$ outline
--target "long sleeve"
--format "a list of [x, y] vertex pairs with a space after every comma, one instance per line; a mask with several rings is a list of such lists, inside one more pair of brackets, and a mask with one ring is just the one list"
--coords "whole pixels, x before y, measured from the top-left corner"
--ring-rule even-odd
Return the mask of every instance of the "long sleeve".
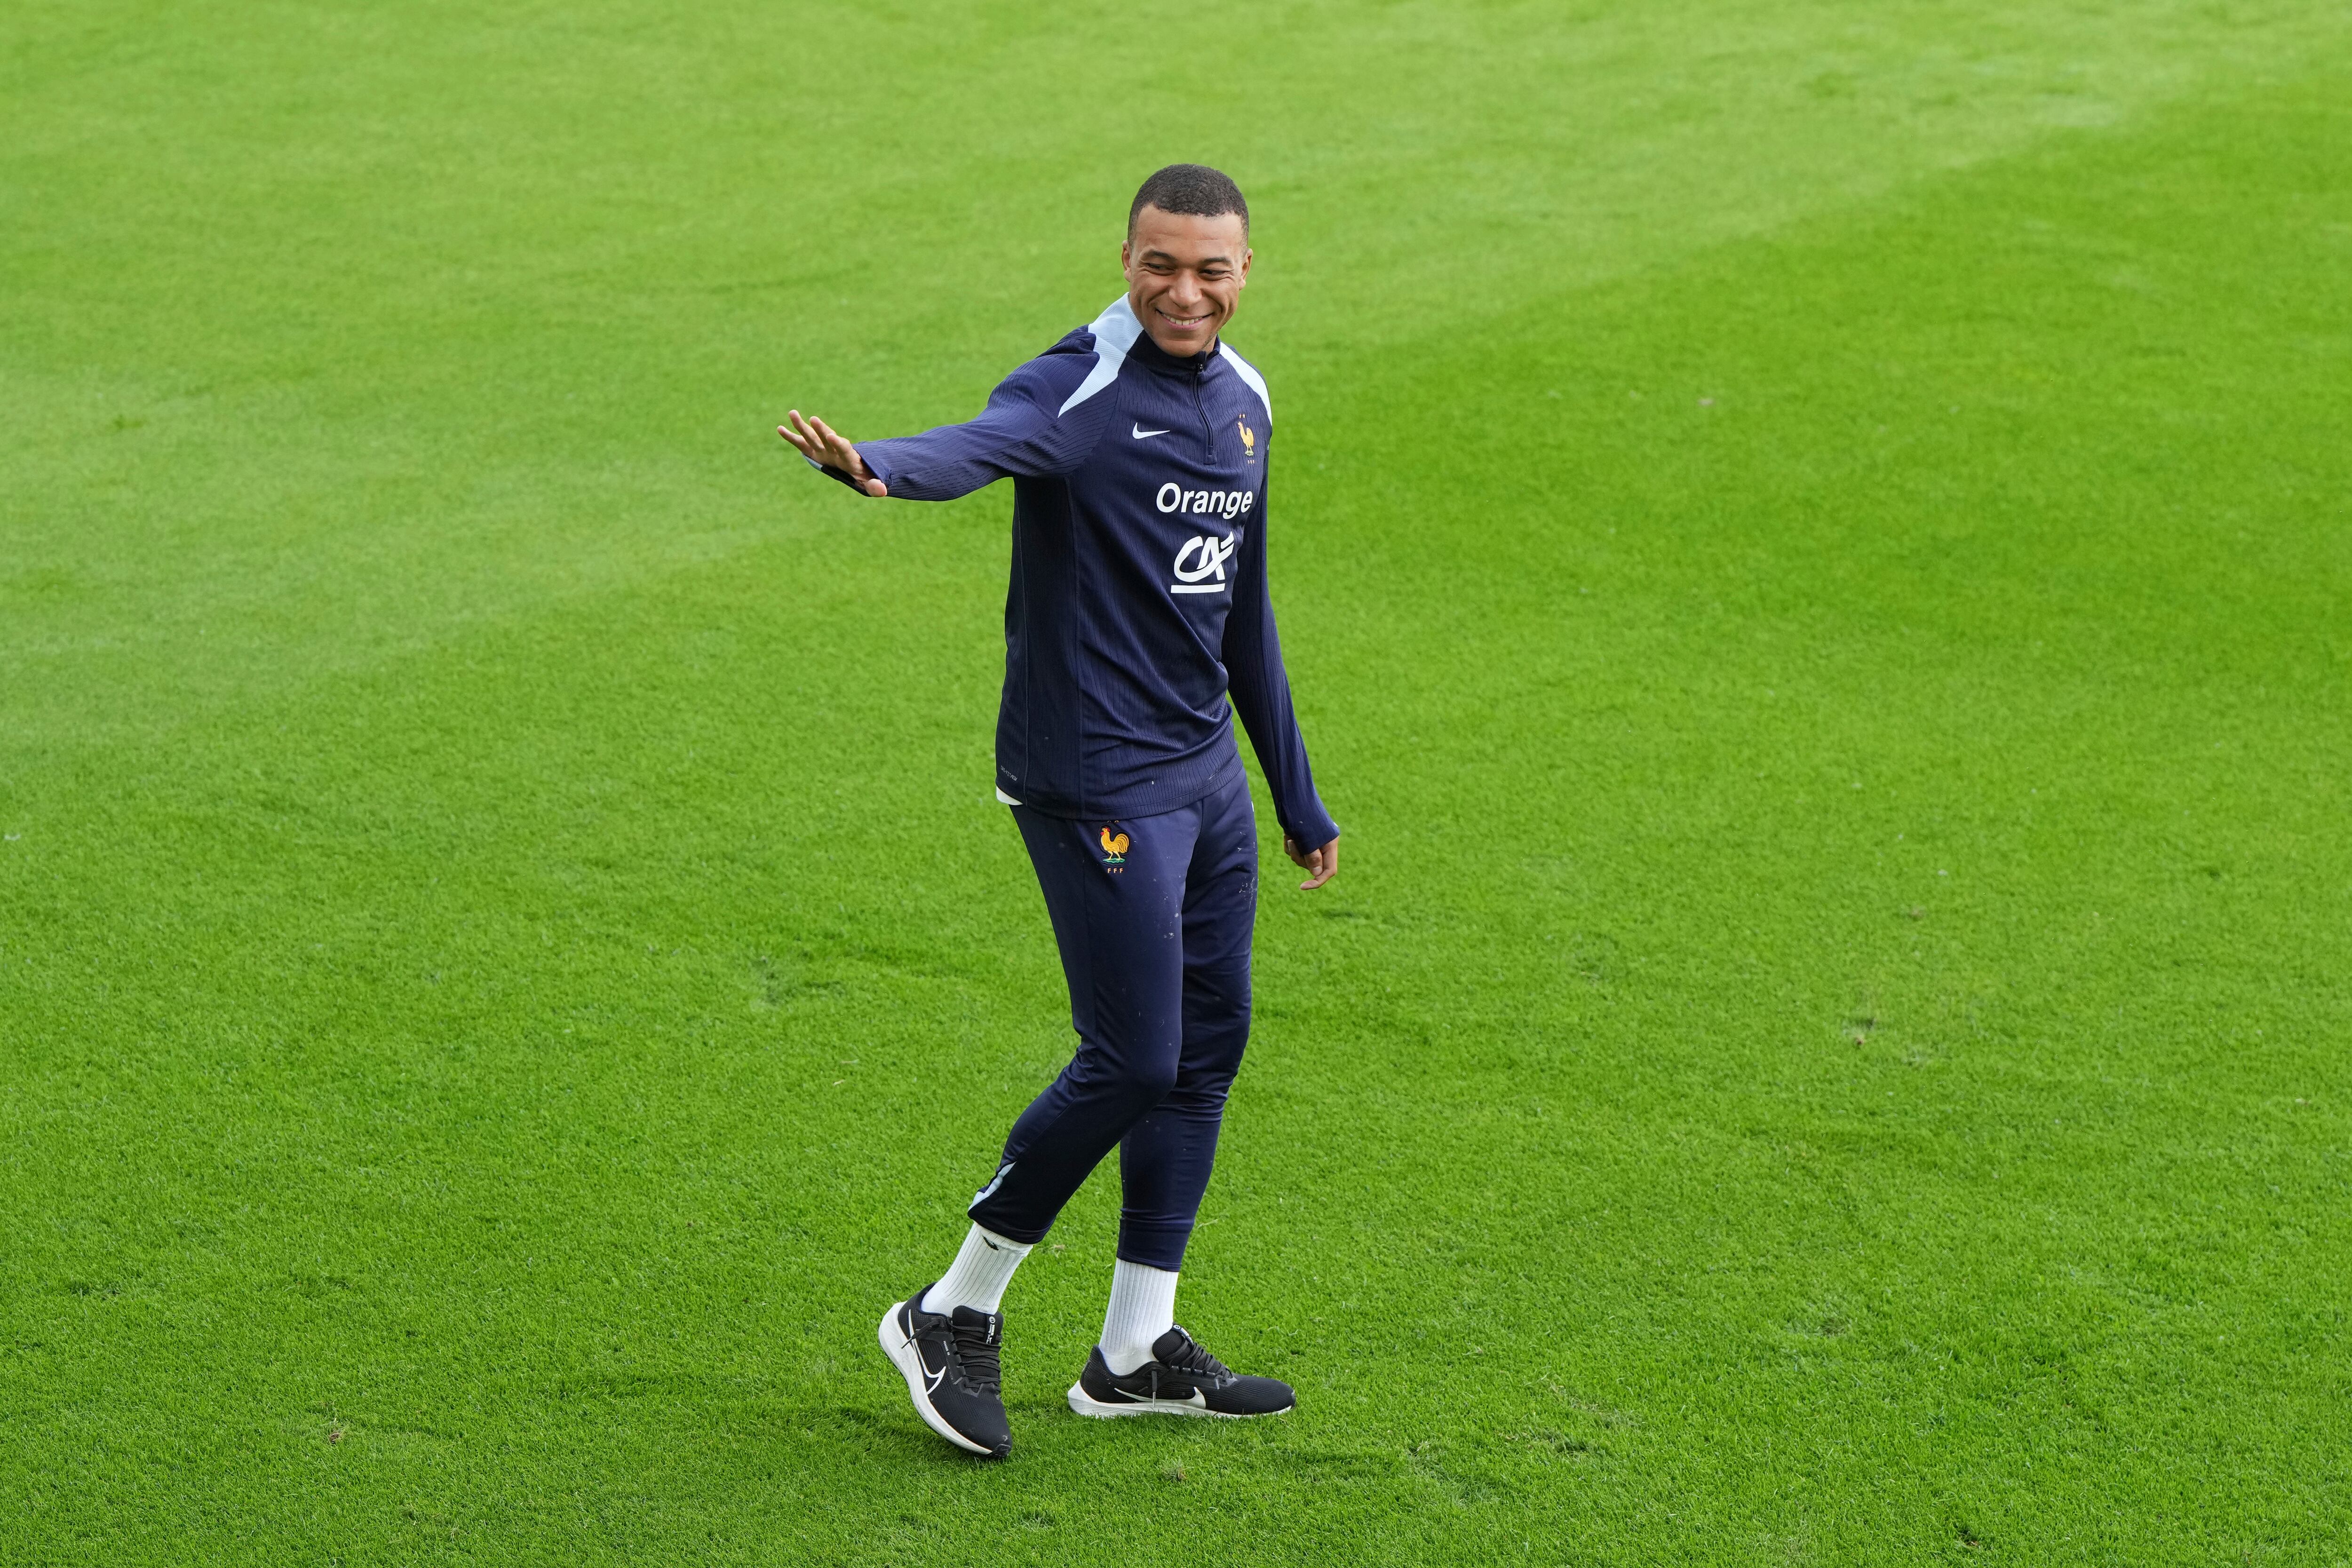
[[1248, 733], [1274, 799], [1277, 820], [1285, 833], [1304, 851], [1319, 847], [1339, 836], [1316, 791], [1303, 739], [1299, 731], [1280, 648], [1267, 582], [1265, 533], [1266, 497], [1262, 489], [1251, 524], [1244, 528], [1234, 603], [1224, 628], [1223, 653], [1232, 703]]
[[[1024, 363], [993, 390], [983, 412], [971, 422], [938, 427], [919, 435], [859, 443], [857, 452], [895, 499], [951, 500], [1001, 479], [1067, 474], [1083, 464], [1106, 426], [1105, 416], [1113, 399], [1097, 397], [1064, 414], [1061, 406], [1087, 373], [1092, 355], [1057, 353]], [[854, 485], [846, 474], [810, 460], [828, 476]]]

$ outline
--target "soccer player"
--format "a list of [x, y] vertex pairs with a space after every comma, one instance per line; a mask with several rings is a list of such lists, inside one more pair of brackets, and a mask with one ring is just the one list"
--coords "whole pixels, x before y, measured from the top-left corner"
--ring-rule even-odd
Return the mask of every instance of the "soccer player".
[[1012, 1275], [1082, 1182], [1115, 1145], [1120, 1148], [1123, 1212], [1105, 1327], [1067, 1400], [1077, 1414], [1247, 1416], [1286, 1412], [1296, 1401], [1286, 1383], [1234, 1373], [1173, 1322], [1179, 1268], [1211, 1172], [1223, 1106], [1246, 1042], [1258, 866], [1255, 816], [1231, 727], [1238, 711], [1269, 784], [1286, 852], [1317, 889], [1336, 873], [1339, 832], [1318, 796], [1294, 714], [1267, 589], [1265, 522], [1272, 416], [1265, 381], [1220, 338], [1249, 275], [1248, 208], [1234, 182], [1214, 169], [1181, 163], [1154, 173], [1133, 199], [1122, 256], [1126, 294], [1002, 382], [977, 419], [916, 436], [856, 444], [795, 409], [779, 433], [822, 471], [868, 496], [948, 500], [1009, 476], [1015, 482], [1005, 678], [996, 737], [996, 797], [1010, 808], [1040, 881], [1066, 978], [1079, 1045], [1070, 1064], [1014, 1122], [995, 1171], [970, 1205], [971, 1228], [946, 1275], [888, 1310], [878, 1333], [924, 1422], [959, 1448], [1002, 1458], [1011, 1447], [1001, 1389], [1002, 1297]]

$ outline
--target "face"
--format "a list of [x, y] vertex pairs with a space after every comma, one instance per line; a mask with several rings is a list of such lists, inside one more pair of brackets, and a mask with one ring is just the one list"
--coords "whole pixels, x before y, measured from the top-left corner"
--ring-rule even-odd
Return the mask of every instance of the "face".
[[1129, 302], [1155, 343], [1172, 356], [1186, 357], [1207, 351], [1234, 313], [1252, 260], [1243, 221], [1237, 213], [1211, 217], [1168, 213], [1150, 205], [1137, 214], [1131, 235], [1122, 248], [1122, 263], [1129, 285]]

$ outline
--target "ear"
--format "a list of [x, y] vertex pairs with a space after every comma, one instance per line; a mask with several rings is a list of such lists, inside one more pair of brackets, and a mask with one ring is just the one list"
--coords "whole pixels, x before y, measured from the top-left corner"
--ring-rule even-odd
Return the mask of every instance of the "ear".
[[1246, 286], [1251, 262], [1254, 257], [1254, 250], [1245, 247], [1244, 257], [1238, 271], [1239, 285]]
[[1122, 274], [1132, 279], [1132, 240], [1123, 240], [1120, 250]]

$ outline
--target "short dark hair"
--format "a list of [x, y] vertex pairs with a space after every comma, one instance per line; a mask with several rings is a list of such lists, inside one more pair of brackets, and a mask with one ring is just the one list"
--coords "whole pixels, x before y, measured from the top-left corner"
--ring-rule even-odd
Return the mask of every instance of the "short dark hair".
[[1247, 204], [1236, 184], [1220, 170], [1200, 164], [1180, 163], [1163, 167], [1149, 177], [1139, 189], [1129, 209], [1129, 232], [1131, 237], [1139, 213], [1149, 205], [1169, 213], [1213, 217], [1238, 213], [1246, 237], [1249, 223]]

